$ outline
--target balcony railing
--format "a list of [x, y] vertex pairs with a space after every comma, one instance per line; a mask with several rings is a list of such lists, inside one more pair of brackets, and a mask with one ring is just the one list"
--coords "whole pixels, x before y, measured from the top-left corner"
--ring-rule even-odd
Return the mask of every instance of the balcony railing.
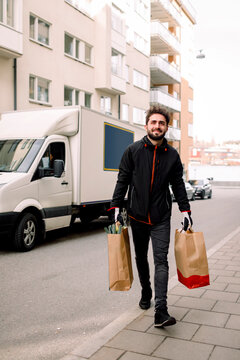
[[181, 48], [180, 42], [178, 40], [165, 26], [158, 21], [157, 22], [156, 20], [151, 22], [151, 53], [162, 53], [172, 55], [176, 54], [180, 54]]
[[182, 7], [195, 25], [196, 22], [196, 11], [192, 5], [189, 0], [179, 0], [181, 7]]
[[181, 130], [179, 128], [175, 128], [171, 126], [169, 126], [166, 135], [165, 135], [168, 140], [176, 141], [180, 141], [181, 139]]
[[111, 88], [110, 92], [112, 92], [114, 94], [125, 94], [126, 92], [126, 80], [112, 73], [111, 76]]
[[150, 58], [150, 63], [151, 79], [152, 83], [157, 84], [169, 84], [180, 83], [181, 81], [181, 75], [179, 70], [168, 62], [168, 61], [164, 59], [159, 55], [152, 55]]
[[150, 103], [153, 104], [160, 104], [164, 106], [171, 112], [181, 112], [181, 101], [178, 99], [177, 99], [171, 95], [164, 92], [159, 88], [152, 88], [150, 91]]
[[151, 0], [151, 16], [152, 20], [157, 19], [161, 20], [161, 22], [168, 22], [170, 25], [181, 26], [181, 15], [177, 9], [175, 8], [169, 0]]

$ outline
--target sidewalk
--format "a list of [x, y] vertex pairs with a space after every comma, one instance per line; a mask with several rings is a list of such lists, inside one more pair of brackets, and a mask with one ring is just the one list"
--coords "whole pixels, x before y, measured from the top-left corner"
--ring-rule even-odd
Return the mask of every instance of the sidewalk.
[[177, 321], [176, 325], [160, 329], [153, 326], [154, 318], [154, 306], [145, 312], [136, 307], [116, 320], [86, 342], [61, 359], [64, 360], [157, 360], [161, 359], [178, 360], [240, 360], [240, 227], [226, 237], [208, 252], [208, 256], [210, 275], [210, 286], [190, 290], [178, 283], [176, 276], [170, 279], [169, 286], [168, 301], [169, 313], [175, 317]]

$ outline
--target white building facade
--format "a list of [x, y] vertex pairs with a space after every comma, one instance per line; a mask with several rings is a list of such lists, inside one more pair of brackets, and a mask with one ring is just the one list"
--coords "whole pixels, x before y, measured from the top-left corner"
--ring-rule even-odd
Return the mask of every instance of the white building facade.
[[[170, 127], [167, 136], [172, 145], [185, 155], [189, 152], [182, 145], [191, 146], [192, 106], [193, 95], [191, 78], [192, 74], [191, 62], [193, 57], [192, 36], [192, 28], [195, 22], [195, 14], [189, 0], [43, 0], [0, 0], [0, 112], [11, 110], [22, 110], [36, 108], [77, 105], [82, 105], [111, 115], [121, 120], [141, 125], [145, 124], [145, 112], [151, 104], [159, 104], [167, 108], [171, 114]], [[188, 105], [185, 110], [185, 101]], [[185, 125], [189, 132], [185, 131]]]

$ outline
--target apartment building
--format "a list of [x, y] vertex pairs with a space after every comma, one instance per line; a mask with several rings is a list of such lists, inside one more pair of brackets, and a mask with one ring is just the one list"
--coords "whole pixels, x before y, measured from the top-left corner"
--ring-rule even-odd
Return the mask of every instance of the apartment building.
[[0, 86], [2, 95], [0, 99], [0, 112], [10, 110], [69, 105], [83, 105], [98, 111], [102, 111], [122, 120], [141, 124], [145, 112], [149, 105], [149, 87], [150, 79], [149, 75], [150, 35], [149, 21], [150, 17], [150, 4], [148, 0], [134, 1], [106, 0], [102, 1], [92, 0], [0, 0]]
[[193, 51], [193, 26], [195, 22], [195, 14], [189, 0], [43, 0], [0, 0], [0, 112], [11, 110], [20, 110], [58, 106], [83, 105], [111, 115], [123, 121], [141, 125], [145, 124], [145, 110], [152, 104], [161, 104], [171, 112], [171, 122], [167, 136], [168, 140], [180, 153], [186, 170], [188, 165], [189, 149], [192, 145], [192, 124], [193, 120], [192, 107], [193, 92], [192, 85]]
[[189, 154], [189, 150], [192, 146], [193, 142], [192, 126], [193, 122], [193, 73], [194, 59], [193, 26], [196, 22], [196, 17], [195, 12], [189, 0], [151, 0], [151, 35], [150, 78], [151, 83], [150, 94], [150, 104], [162, 104], [168, 109], [171, 115], [170, 127], [168, 133], [168, 142], [180, 152], [182, 161], [184, 165], [185, 178], [187, 174]]

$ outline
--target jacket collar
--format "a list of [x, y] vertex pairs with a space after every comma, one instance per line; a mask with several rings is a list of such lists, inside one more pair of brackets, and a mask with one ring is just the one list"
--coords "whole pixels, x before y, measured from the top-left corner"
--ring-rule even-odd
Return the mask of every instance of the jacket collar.
[[[155, 149], [155, 145], [153, 145], [146, 135], [142, 139], [145, 147], [153, 150]], [[157, 149], [165, 151], [166, 151], [168, 150], [164, 150], [168, 148], [168, 144], [166, 139], [164, 136], [163, 141], [161, 145], [157, 147]]]

